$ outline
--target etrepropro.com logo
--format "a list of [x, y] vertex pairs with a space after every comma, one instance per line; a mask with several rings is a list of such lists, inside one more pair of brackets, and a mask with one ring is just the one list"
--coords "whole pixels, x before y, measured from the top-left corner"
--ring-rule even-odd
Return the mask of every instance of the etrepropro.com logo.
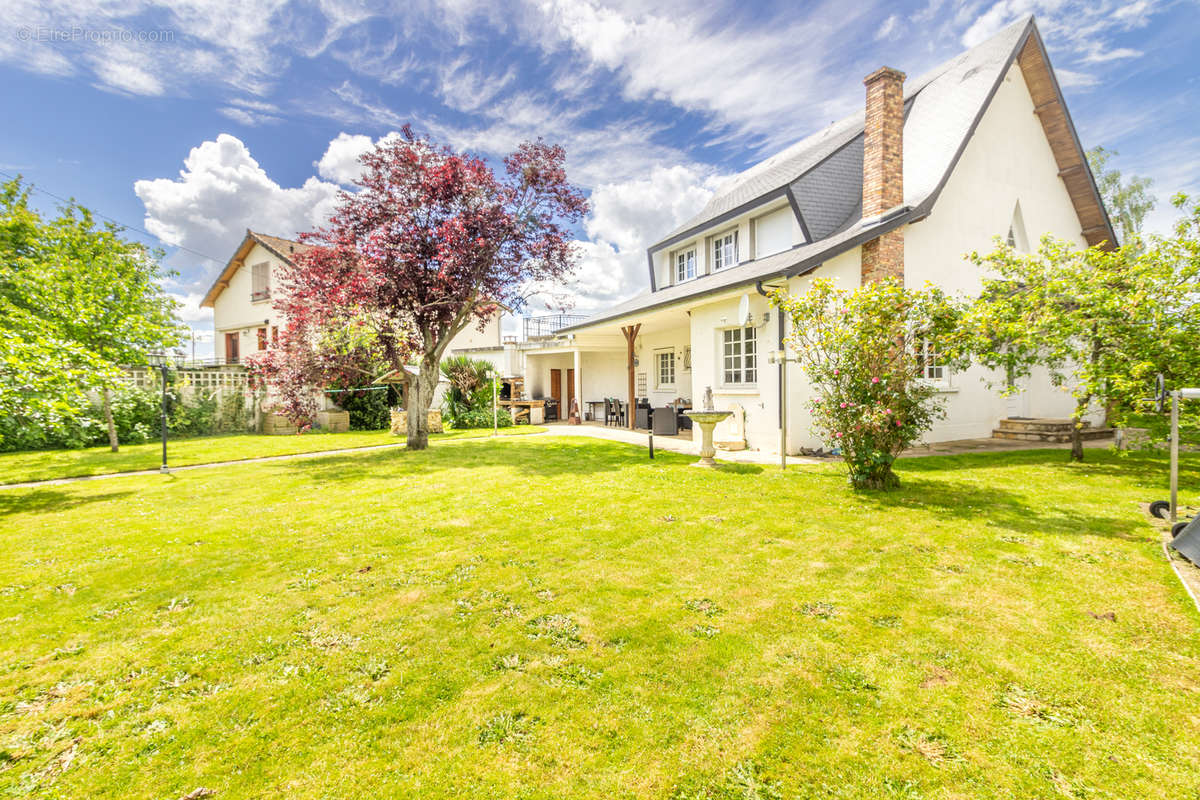
[[175, 31], [168, 29], [133, 30], [119, 28], [89, 28], [78, 26], [63, 28], [36, 26], [22, 26], [17, 29], [16, 38], [22, 41], [58, 43], [71, 43], [80, 42], [105, 44], [110, 43], [165, 43], [174, 41]]

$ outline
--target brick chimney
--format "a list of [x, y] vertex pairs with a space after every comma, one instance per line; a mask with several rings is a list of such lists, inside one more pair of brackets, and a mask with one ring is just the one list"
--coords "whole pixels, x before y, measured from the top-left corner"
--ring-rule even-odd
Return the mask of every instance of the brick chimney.
[[[882, 67], [865, 78], [866, 96], [862, 199], [862, 216], [865, 221], [878, 217], [903, 204], [903, 138], [904, 108], [903, 91], [904, 73], [888, 67]], [[904, 278], [904, 247], [903, 230], [898, 228], [864, 244], [861, 257], [862, 283], [868, 283], [889, 277]]]

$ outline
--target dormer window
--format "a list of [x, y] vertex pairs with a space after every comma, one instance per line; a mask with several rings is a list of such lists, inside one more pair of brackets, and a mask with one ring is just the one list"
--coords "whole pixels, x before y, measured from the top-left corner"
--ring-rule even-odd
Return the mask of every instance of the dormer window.
[[715, 271], [738, 264], [738, 239], [737, 230], [725, 234], [714, 238], [713, 243], [713, 270]]
[[696, 250], [693, 248], [676, 253], [675, 259], [675, 275], [676, 283], [680, 283], [692, 279], [696, 277]]
[[268, 262], [260, 262], [251, 266], [252, 290], [251, 302], [255, 302], [265, 300], [270, 297], [270, 267]]

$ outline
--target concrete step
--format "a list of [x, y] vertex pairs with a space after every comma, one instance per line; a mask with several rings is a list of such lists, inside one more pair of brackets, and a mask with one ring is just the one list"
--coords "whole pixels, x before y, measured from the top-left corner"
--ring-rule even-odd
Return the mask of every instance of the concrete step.
[[[994, 429], [992, 436], [997, 439], [1038, 442], [1069, 443], [1072, 439], [1070, 427], [1065, 430], [1008, 430], [1001, 428]], [[1094, 428], [1086, 427], [1081, 432], [1081, 438], [1086, 441], [1104, 439], [1113, 437], [1113, 430], [1109, 428]]]
[[[1068, 433], [1072, 430], [1074, 422], [1070, 419], [1055, 418], [1004, 418], [999, 421], [998, 428], [1005, 431], [1022, 432]], [[1090, 427], [1090, 422], [1084, 421], [1084, 428]]]

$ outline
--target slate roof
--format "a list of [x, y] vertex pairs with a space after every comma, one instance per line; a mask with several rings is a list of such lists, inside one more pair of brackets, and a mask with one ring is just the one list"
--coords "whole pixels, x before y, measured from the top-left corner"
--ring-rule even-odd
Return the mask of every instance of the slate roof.
[[633, 313], [771, 278], [796, 275], [816, 268], [825, 260], [903, 224], [927, 215], [1001, 81], [1031, 36], [1042, 46], [1032, 15], [1009, 26], [986, 41], [905, 84], [904, 163], [904, 205], [883, 219], [861, 220], [861, 211], [864, 111], [860, 111], [804, 139], [728, 181], [698, 214], [649, 248], [650, 253], [687, 240], [726, 219], [734, 218], [772, 199], [787, 195], [799, 212], [810, 242], [792, 249], [670, 287], [644, 293], [562, 331], [575, 331]]

